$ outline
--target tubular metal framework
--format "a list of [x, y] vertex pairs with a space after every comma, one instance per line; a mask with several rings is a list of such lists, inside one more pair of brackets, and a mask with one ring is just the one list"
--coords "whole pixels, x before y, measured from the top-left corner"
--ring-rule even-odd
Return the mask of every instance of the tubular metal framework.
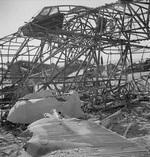
[[[103, 97], [110, 94], [120, 97], [125, 95], [130, 92], [138, 93], [142, 92], [146, 93], [149, 92], [149, 68], [147, 63], [147, 68], [141, 64], [135, 66], [135, 60], [142, 61], [144, 58], [149, 57], [150, 21], [150, 0], [123, 0], [118, 2], [95, 8], [91, 8], [80, 6], [74, 6], [70, 5], [46, 7], [42, 9], [40, 13], [23, 26], [19, 28], [17, 32], [0, 39], [0, 49], [1, 81], [0, 79], [1, 97], [4, 98], [10, 91], [17, 94], [15, 96], [17, 99], [24, 94], [23, 92], [35, 90], [46, 89], [48, 88], [57, 90], [58, 93], [67, 92], [70, 90], [75, 89], [82, 93], [83, 92], [87, 92], [92, 94], [96, 97], [101, 96]], [[142, 65], [143, 72], [135, 71], [135, 67], [137, 67]]]

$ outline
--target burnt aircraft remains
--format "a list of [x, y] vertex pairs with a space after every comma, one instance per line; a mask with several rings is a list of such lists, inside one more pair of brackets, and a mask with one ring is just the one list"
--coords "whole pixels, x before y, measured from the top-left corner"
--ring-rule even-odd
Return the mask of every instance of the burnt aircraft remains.
[[[88, 95], [91, 101], [103, 105], [109, 103], [110, 100], [123, 99], [134, 95], [137, 97], [140, 93], [148, 95], [149, 89], [149, 72], [139, 74], [132, 71], [132, 66], [134, 63], [135, 58], [141, 58], [141, 61], [149, 52], [150, 46], [147, 44], [150, 38], [150, 10], [150, 0], [134, 0], [130, 1], [120, 1], [95, 8], [91, 8], [80, 6], [67, 5], [59, 6], [52, 6], [43, 8], [39, 14], [31, 19], [27, 24], [19, 28], [17, 32], [0, 39], [0, 52], [1, 78], [0, 82], [1, 94], [1, 99], [5, 99], [6, 93], [11, 91], [3, 92], [6, 87], [16, 86], [33, 89], [26, 92], [26, 93], [44, 89], [55, 89], [60, 94], [75, 89], [84, 97]], [[130, 65], [130, 73], [125, 69]], [[113, 61], [115, 58], [115, 64]]]

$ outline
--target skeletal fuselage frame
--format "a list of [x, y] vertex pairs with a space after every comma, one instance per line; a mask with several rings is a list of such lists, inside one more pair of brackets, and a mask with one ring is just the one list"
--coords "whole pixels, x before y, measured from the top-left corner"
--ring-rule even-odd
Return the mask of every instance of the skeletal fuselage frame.
[[[54, 88], [59, 92], [67, 92], [72, 89], [87, 91], [92, 89], [95, 95], [102, 94], [110, 91], [111, 92], [118, 87], [120, 92], [123, 82], [123, 86], [126, 84], [134, 84], [135, 90], [141, 90], [132, 74], [132, 81], [128, 81], [124, 74], [125, 74], [124, 70], [127, 65], [127, 62], [132, 66], [135, 55], [140, 53], [144, 50], [147, 54], [150, 48], [150, 47], [142, 41], [148, 41], [150, 37], [150, 0], [135, 0], [131, 1], [118, 2], [95, 8], [91, 8], [79, 6], [60, 6], [46, 7], [37, 15], [15, 33], [0, 39], [1, 61], [1, 79], [0, 84], [2, 89], [9, 84], [16, 84], [20, 86], [24, 85], [38, 85], [42, 88]], [[115, 54], [120, 56], [113, 68], [105, 75], [103, 74], [105, 70], [103, 60], [107, 61], [106, 56], [114, 56]], [[148, 76], [147, 74], [144, 91], [149, 90], [149, 85]], [[128, 87], [124, 89], [127, 91], [132, 87]]]

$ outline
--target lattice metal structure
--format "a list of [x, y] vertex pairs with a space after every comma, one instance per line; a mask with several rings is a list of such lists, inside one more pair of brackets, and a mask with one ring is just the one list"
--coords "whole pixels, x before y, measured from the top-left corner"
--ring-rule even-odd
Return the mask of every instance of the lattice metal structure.
[[[126, 95], [129, 91], [136, 92], [149, 92], [149, 78], [148, 67], [146, 72], [144, 68], [144, 74], [137, 78], [134, 69], [134, 60], [139, 58], [143, 59], [143, 56], [148, 56], [150, 47], [149, 45], [150, 33], [150, 0], [120, 0], [120, 1], [95, 8], [91, 8], [80, 6], [65, 5], [61, 6], [52, 6], [43, 8], [39, 14], [31, 19], [28, 23], [18, 29], [16, 33], [7, 36], [0, 39], [0, 52], [1, 78], [0, 83], [1, 93], [1, 97], [6, 97], [8, 91], [12, 91], [16, 99], [28, 92], [33, 92], [33, 90], [47, 89], [48, 88], [57, 90], [58, 93], [67, 92], [70, 90], [75, 89], [81, 92], [88, 92], [95, 97], [109, 95], [110, 93], [119, 97]], [[115, 64], [111, 61], [115, 59]]]

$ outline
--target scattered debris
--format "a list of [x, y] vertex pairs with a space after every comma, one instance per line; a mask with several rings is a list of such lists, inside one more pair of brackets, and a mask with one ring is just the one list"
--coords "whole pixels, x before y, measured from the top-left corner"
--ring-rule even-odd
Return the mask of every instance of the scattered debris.
[[[0, 97], [1, 127], [6, 129], [8, 126], [15, 138], [11, 141], [5, 134], [1, 133], [0, 140], [0, 156], [17, 156], [16, 151], [21, 146], [14, 142], [20, 133], [22, 133], [26, 127], [26, 123], [30, 124], [24, 135], [27, 142], [24, 146], [27, 152], [37, 157], [40, 153], [48, 155], [50, 151], [59, 150], [56, 152], [50, 152], [50, 156], [62, 156], [57, 152], [67, 148], [74, 150], [78, 147], [87, 147], [78, 149], [78, 153], [90, 151], [96, 155], [113, 156], [128, 156], [137, 152], [135, 156], [140, 157], [147, 156], [147, 150], [150, 150], [150, 141], [149, 143], [150, 127], [149, 123], [150, 117], [150, 97], [149, 93], [150, 89], [149, 71], [150, 67], [149, 59], [145, 59], [150, 50], [149, 41], [149, 12], [150, 4], [145, 0], [119, 0], [118, 2], [94, 8], [70, 5], [62, 6], [44, 7], [38, 15], [32, 18], [30, 22], [19, 28], [17, 32], [0, 39]], [[97, 119], [97, 125], [89, 120], [83, 120], [85, 113], [91, 118]], [[140, 55], [142, 56], [138, 63], [134, 60]], [[139, 146], [130, 142], [126, 138], [137, 142]], [[107, 129], [102, 128], [99, 124], [104, 125]], [[56, 116], [50, 115], [53, 110]], [[71, 90], [75, 90], [72, 94], [68, 94]], [[74, 119], [82, 116], [82, 120]], [[112, 58], [117, 60], [113, 63]], [[97, 145], [98, 149], [92, 148]], [[112, 132], [120, 134], [120, 136]], [[124, 152], [120, 147], [124, 148]], [[51, 137], [48, 141], [49, 136]], [[107, 130], [112, 130], [113, 132]]]

